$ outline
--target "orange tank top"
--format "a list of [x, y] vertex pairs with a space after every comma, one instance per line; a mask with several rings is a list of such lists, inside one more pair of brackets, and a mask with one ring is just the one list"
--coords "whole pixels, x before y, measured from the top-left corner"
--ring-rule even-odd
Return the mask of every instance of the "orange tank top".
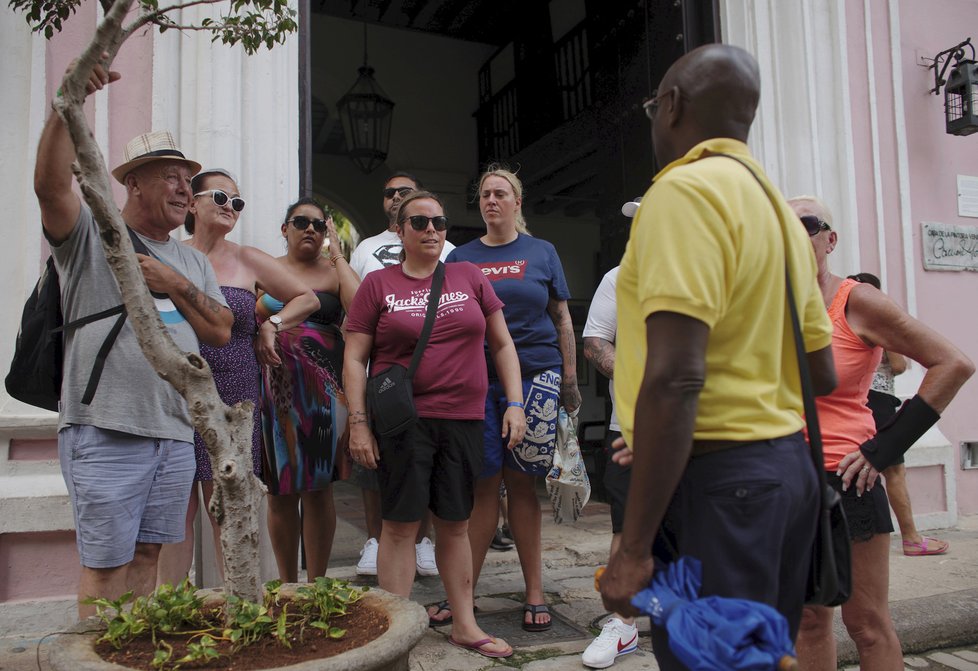
[[833, 324], [832, 350], [838, 382], [837, 387], [830, 395], [815, 398], [822, 436], [826, 471], [835, 471], [841, 459], [875, 434], [876, 430], [872, 412], [867, 405], [868, 393], [876, 370], [883, 354], [882, 348], [867, 346], [863, 340], [853, 332], [846, 318], [846, 307], [851, 290], [858, 283], [848, 278], [842, 284], [827, 311]]

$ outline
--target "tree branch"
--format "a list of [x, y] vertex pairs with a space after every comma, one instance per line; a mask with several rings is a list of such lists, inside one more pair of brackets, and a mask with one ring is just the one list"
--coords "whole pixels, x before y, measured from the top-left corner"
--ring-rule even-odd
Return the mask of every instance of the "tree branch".
[[74, 144], [76, 156], [75, 173], [83, 195], [93, 213], [107, 261], [117, 281], [130, 322], [144, 356], [160, 377], [170, 383], [186, 400], [192, 422], [205, 441], [213, 467], [215, 487], [224, 503], [225, 523], [221, 525], [221, 538], [225, 561], [225, 592], [255, 601], [260, 600], [261, 588], [258, 566], [258, 515], [263, 489], [252, 473], [251, 458], [252, 436], [252, 405], [248, 403], [227, 407], [220, 398], [208, 365], [199, 354], [180, 351], [163, 324], [139, 267], [121, 214], [112, 197], [111, 183], [104, 159], [86, 119], [84, 107], [88, 77], [97, 61], [107, 70], [126, 36], [123, 21], [135, 0], [116, 0], [97, 29], [96, 34], [75, 65], [63, 79], [62, 96], [54, 101], [53, 107], [63, 120]]
[[[124, 32], [124, 41], [135, 32], [148, 24], [153, 23], [160, 25], [160, 21], [169, 13], [198, 5], [211, 4], [217, 4], [226, 0], [192, 0], [188, 2], [174, 5], [143, 14], [133, 21], [130, 25], [125, 27]], [[165, 24], [169, 27], [175, 27], [170, 24]]]

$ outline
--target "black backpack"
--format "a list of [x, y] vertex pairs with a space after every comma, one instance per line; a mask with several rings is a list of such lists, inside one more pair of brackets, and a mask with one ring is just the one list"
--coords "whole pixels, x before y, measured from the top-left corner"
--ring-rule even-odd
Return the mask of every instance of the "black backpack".
[[[86, 405], [90, 404], [95, 394], [107, 356], [125, 322], [127, 315], [124, 305], [119, 305], [64, 324], [59, 277], [52, 257], [48, 257], [45, 268], [24, 308], [14, 354], [5, 382], [7, 393], [12, 397], [29, 405], [58, 412], [62, 380], [64, 336], [65, 332], [118, 314], [112, 328], [103, 341], [97, 355], [81, 402]], [[131, 229], [127, 229], [136, 251], [145, 255], [151, 255], [145, 245]]]

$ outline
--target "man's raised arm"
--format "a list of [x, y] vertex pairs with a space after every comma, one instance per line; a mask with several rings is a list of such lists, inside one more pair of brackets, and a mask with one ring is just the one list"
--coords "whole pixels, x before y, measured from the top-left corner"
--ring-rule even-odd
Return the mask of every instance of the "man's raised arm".
[[[72, 164], [75, 159], [74, 145], [60, 116], [52, 109], [46, 122], [40, 138], [34, 176], [34, 186], [41, 212], [42, 224], [49, 239], [56, 244], [62, 242], [70, 236], [80, 212], [80, 199], [72, 189]], [[120, 78], [119, 72], [108, 72], [97, 64], [91, 75], [86, 89], [89, 94]], [[71, 63], [69, 70], [75, 66]]]

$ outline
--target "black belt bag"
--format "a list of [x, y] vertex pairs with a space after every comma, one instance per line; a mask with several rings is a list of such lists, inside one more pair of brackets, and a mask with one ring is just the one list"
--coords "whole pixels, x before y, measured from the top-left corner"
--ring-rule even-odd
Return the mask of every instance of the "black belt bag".
[[408, 369], [396, 363], [386, 370], [368, 378], [366, 386], [366, 398], [373, 430], [378, 436], [389, 437], [402, 433], [415, 423], [418, 417], [416, 408], [414, 404], [412, 380], [430, 336], [441, 293], [445, 270], [443, 262], [439, 262], [433, 275], [424, 324]]

